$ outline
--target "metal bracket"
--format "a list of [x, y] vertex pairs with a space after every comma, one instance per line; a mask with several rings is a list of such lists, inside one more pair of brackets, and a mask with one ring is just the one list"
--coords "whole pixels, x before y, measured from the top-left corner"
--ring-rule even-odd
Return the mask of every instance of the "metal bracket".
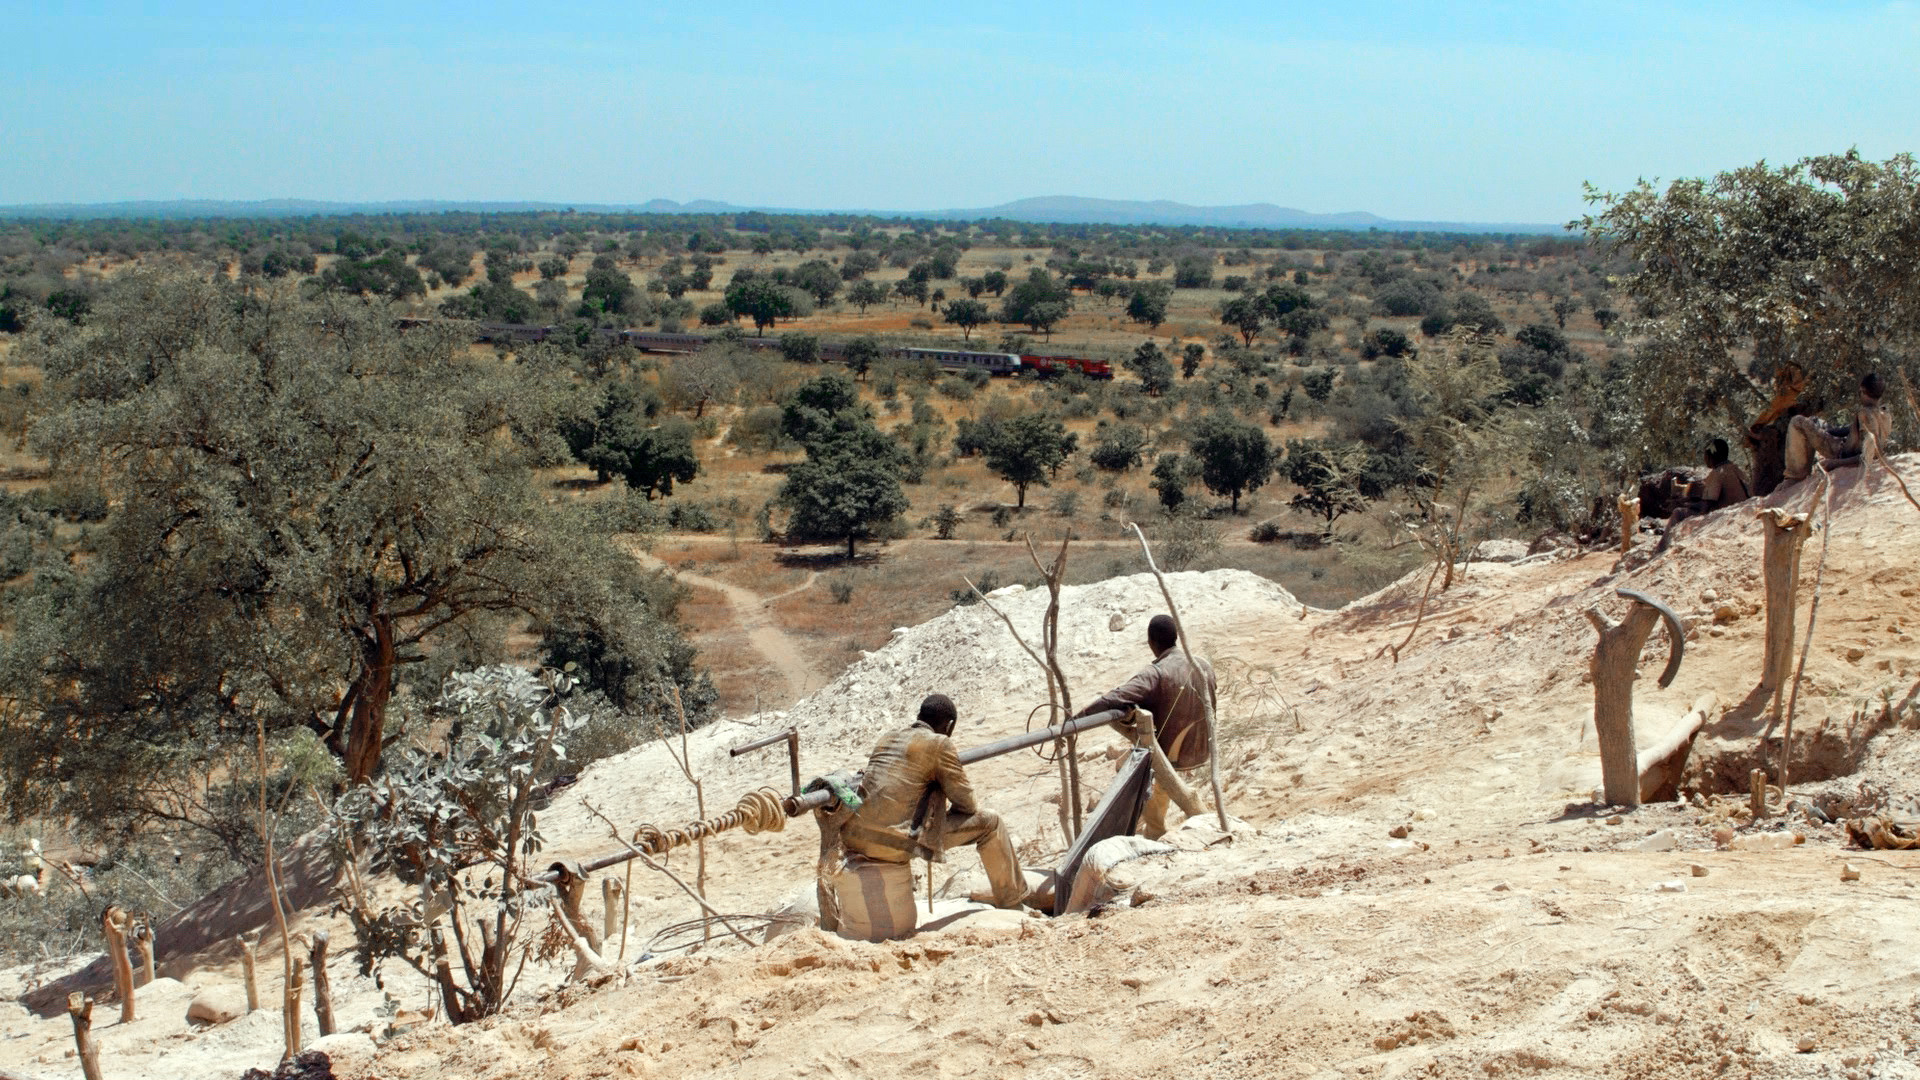
[[729, 756], [737, 758], [743, 754], [763, 749], [784, 741], [787, 745], [790, 767], [792, 796], [797, 797], [801, 794], [799, 755], [799, 739], [796, 727], [790, 727], [784, 731], [729, 749]]

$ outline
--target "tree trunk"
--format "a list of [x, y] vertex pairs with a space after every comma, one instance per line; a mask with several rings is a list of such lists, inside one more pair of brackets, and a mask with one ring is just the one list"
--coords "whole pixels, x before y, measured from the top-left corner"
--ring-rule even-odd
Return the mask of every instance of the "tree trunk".
[[1595, 608], [1585, 614], [1600, 636], [1590, 665], [1595, 695], [1594, 725], [1600, 748], [1605, 801], [1611, 805], [1638, 806], [1641, 802], [1638, 763], [1632, 712], [1632, 698], [1635, 670], [1643, 646], [1660, 618], [1657, 608], [1635, 602], [1622, 622], [1614, 626]]
[[856, 554], [856, 538], [854, 534], [849, 534], [847, 541], [847, 559], [849, 563], [854, 561]]
[[392, 694], [397, 658], [391, 616], [375, 611], [369, 621], [373, 636], [363, 647], [362, 663], [365, 669], [357, 683], [351, 713], [344, 764], [349, 784], [366, 783], [377, 770], [384, 741], [384, 722], [386, 709]]
[[1763, 568], [1765, 585], [1766, 635], [1761, 688], [1773, 691], [1775, 710], [1790, 673], [1795, 633], [1795, 603], [1802, 546], [1811, 533], [1809, 515], [1793, 515], [1780, 508], [1770, 508], [1755, 515], [1763, 522], [1764, 538]]

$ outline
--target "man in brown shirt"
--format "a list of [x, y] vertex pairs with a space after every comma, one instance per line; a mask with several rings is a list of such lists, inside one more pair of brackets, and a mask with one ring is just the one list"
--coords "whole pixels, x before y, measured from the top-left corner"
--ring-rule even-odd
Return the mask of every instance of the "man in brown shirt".
[[[943, 849], [971, 844], [977, 848], [991, 886], [994, 907], [1017, 909], [1028, 890], [1007, 828], [996, 814], [979, 806], [950, 736], [957, 719], [957, 709], [947, 696], [935, 693], [922, 701], [915, 724], [885, 735], [874, 748], [860, 785], [862, 804], [842, 828], [842, 841], [847, 851], [878, 862], [908, 863], [924, 844]], [[934, 804], [942, 798], [949, 809], [943, 827], [928, 827], [941, 813]]]
[[[1177, 771], [1189, 772], [1208, 762], [1211, 736], [1205, 716], [1216, 692], [1214, 675], [1203, 660], [1190, 664], [1178, 646], [1175, 622], [1168, 615], [1157, 615], [1148, 623], [1148, 643], [1156, 658], [1126, 682], [1078, 711], [1077, 718], [1109, 710], [1139, 708], [1153, 714], [1159, 745]], [[1171, 800], [1167, 792], [1157, 784], [1142, 814], [1142, 835], [1151, 839], [1166, 833], [1166, 812]]]

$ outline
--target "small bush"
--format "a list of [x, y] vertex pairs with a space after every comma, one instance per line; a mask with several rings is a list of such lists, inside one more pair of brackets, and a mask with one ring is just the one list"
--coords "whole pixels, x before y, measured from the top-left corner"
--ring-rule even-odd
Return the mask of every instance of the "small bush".
[[[964, 586], [950, 591], [950, 598], [956, 605], [965, 606], [978, 602], [978, 598], [972, 590]], [[995, 571], [988, 570], [975, 583], [980, 594], [986, 594], [1001, 586]]]
[[947, 540], [952, 539], [955, 530], [961, 521], [961, 517], [956, 508], [950, 504], [942, 504], [932, 519], [932, 523], [936, 530], [936, 539]]
[[1276, 522], [1269, 520], [1260, 522], [1253, 526], [1249, 533], [1249, 538], [1256, 543], [1271, 543], [1276, 542], [1282, 538], [1282, 531]]
[[1064, 491], [1054, 496], [1052, 511], [1057, 516], [1065, 518], [1071, 518], [1078, 512], [1080, 496], [1077, 491]]
[[700, 502], [674, 502], [667, 506], [667, 523], [669, 528], [676, 531], [699, 532], [714, 532], [719, 528], [720, 522], [710, 507]]
[[842, 605], [850, 604], [855, 587], [853, 582], [844, 578], [833, 579], [828, 584], [828, 589], [835, 603]]

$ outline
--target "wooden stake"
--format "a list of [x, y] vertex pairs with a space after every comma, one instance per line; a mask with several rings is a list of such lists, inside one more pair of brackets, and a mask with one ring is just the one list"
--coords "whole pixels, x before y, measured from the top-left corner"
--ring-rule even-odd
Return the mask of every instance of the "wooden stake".
[[128, 929], [129, 917], [126, 911], [117, 905], [111, 905], [103, 912], [102, 921], [103, 934], [106, 938], [109, 957], [112, 963], [115, 986], [121, 997], [122, 1008], [121, 1023], [131, 1023], [136, 1019], [134, 978], [128, 951]]
[[1795, 605], [1802, 545], [1810, 534], [1809, 516], [1792, 514], [1780, 508], [1771, 508], [1755, 514], [1763, 522], [1764, 536], [1763, 570], [1765, 583], [1766, 634], [1761, 687], [1772, 691], [1774, 722], [1779, 720], [1782, 697], [1791, 663], [1795, 633]]
[[68, 996], [68, 1009], [73, 1026], [77, 1052], [82, 1067], [85, 1080], [101, 1080], [97, 1046], [93, 1041], [90, 1030], [93, 1002], [82, 993], [74, 992]]
[[301, 1048], [301, 1034], [300, 1004], [305, 961], [296, 955], [291, 958], [284, 989], [283, 1006], [283, 1028], [285, 1048], [283, 1060], [290, 1059], [299, 1053]]
[[1767, 811], [1767, 787], [1768, 779], [1766, 771], [1760, 768], [1750, 769], [1750, 814], [1756, 821], [1765, 816]]
[[142, 986], [152, 983], [155, 977], [155, 946], [151, 924], [147, 916], [142, 915], [131, 920], [131, 937], [141, 956], [141, 965], [135, 985]]
[[242, 936], [236, 936], [235, 941], [240, 946], [248, 1014], [259, 1009], [256, 966], [256, 945]]
[[1807, 658], [1813, 637], [1821, 595], [1821, 588], [1831, 532], [1833, 507], [1833, 487], [1829, 473], [1817, 461], [1813, 468], [1821, 477], [1821, 487], [1826, 493], [1826, 507], [1821, 526], [1822, 541], [1809, 613], [1809, 623], [1793, 678], [1785, 719], [1779, 768], [1780, 785], [1784, 798], [1790, 779], [1790, 766], [1793, 722], [1797, 708], [1797, 701]]
[[617, 899], [623, 897], [623, 890], [619, 879], [610, 876], [602, 879], [603, 905], [603, 941], [611, 941], [616, 935], [617, 923], [615, 911]]
[[328, 931], [320, 930], [314, 933], [312, 941], [311, 958], [315, 991], [314, 1006], [316, 1014], [319, 1034], [324, 1037], [335, 1032], [330, 992], [330, 984], [326, 964], [330, 935]]

